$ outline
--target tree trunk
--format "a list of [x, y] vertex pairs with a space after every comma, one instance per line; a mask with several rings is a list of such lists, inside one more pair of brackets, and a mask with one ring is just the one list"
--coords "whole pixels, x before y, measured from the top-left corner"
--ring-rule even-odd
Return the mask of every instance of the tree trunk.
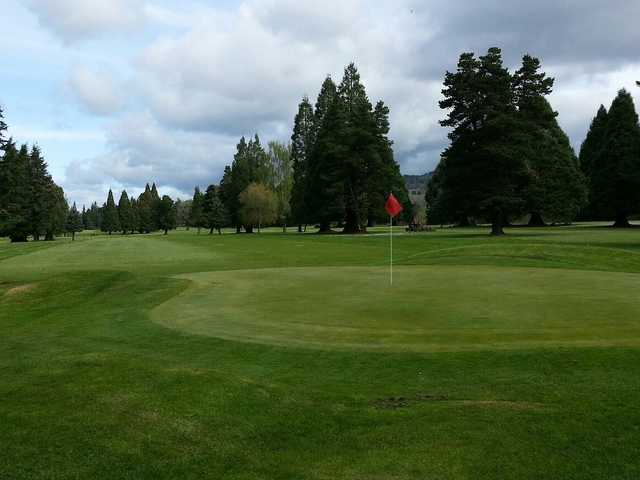
[[54, 236], [52, 232], [47, 232], [45, 236], [45, 241], [52, 241], [54, 240]]
[[629, 222], [625, 213], [620, 212], [616, 215], [616, 219], [615, 222], [613, 226], [615, 228], [629, 228], [632, 226]]
[[167, 235], [168, 233], [168, 229], [164, 229], [164, 235]]
[[532, 212], [528, 224], [529, 227], [542, 227], [547, 226], [542, 216], [539, 212]]
[[75, 241], [75, 233], [76, 233], [74, 230], [72, 233], [71, 231], [72, 237], [72, 241]]
[[241, 225], [236, 225], [236, 233], [239, 234], [241, 233]]
[[21, 243], [26, 242], [28, 241], [27, 236], [22, 236], [14, 236], [10, 237], [11, 244], [12, 243]]
[[303, 228], [302, 224], [298, 224], [298, 233], [302, 233], [303, 232]]
[[495, 215], [492, 225], [491, 235], [494, 236], [501, 236], [505, 235], [505, 233], [503, 229], [503, 216], [500, 212], [500, 214]]
[[217, 228], [218, 235], [222, 235], [221, 228]]
[[213, 233], [214, 227], [211, 227], [209, 233], [209, 235], [212, 235]]
[[246, 226], [245, 227], [245, 232], [251, 234], [253, 233], [253, 227], [252, 225], [248, 225]]

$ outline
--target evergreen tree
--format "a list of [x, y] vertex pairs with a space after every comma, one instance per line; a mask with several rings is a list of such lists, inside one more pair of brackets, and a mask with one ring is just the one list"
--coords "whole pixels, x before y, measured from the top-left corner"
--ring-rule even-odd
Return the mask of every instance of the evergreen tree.
[[26, 242], [31, 231], [29, 196], [29, 182], [30, 164], [28, 147], [23, 144], [19, 151], [10, 139], [4, 146], [4, 154], [0, 160], [0, 236], [8, 236], [12, 242]]
[[123, 190], [120, 197], [117, 208], [118, 212], [119, 224], [120, 228], [124, 234], [133, 231], [135, 227], [131, 203], [127, 194], [126, 190]]
[[194, 193], [192, 201], [189, 221], [189, 225], [197, 229], [198, 235], [201, 229], [204, 225], [203, 211], [204, 203], [204, 195], [200, 190], [200, 189], [197, 185], [194, 190]]
[[337, 222], [341, 223], [344, 219], [344, 189], [345, 183], [343, 175], [345, 160], [347, 153], [345, 136], [345, 111], [337, 93], [337, 89], [331, 78], [327, 77], [324, 82], [316, 103], [314, 126], [314, 145], [308, 162], [307, 205], [310, 219], [319, 223], [320, 233], [330, 232], [332, 223]]
[[154, 230], [154, 218], [153, 220], [154, 213], [153, 198], [149, 184], [147, 182], [144, 192], [139, 196], [137, 204], [138, 222], [138, 231], [141, 233], [149, 233]]
[[151, 203], [152, 221], [152, 230], [156, 230], [160, 229], [160, 218], [159, 220], [160, 212], [160, 208], [161, 198], [159, 195], [155, 182], [152, 185], [150, 192]]
[[131, 218], [130, 233], [132, 234], [140, 230], [139, 220], [138, 201], [134, 197], [130, 197], [129, 201], [130, 203]]
[[450, 112], [441, 124], [452, 129], [449, 134], [451, 144], [442, 155], [441, 188], [441, 197], [438, 201], [447, 209], [449, 216], [456, 217], [472, 215], [486, 218], [492, 222], [492, 235], [502, 235], [505, 218], [510, 214], [522, 212], [526, 204], [525, 193], [528, 181], [527, 167], [524, 159], [527, 145], [526, 126], [517, 113], [512, 90], [512, 77], [503, 65], [501, 51], [497, 48], [491, 48], [486, 55], [476, 59], [472, 53], [465, 53], [460, 56], [457, 73], [446, 73], [443, 92], [445, 99], [439, 105]]
[[298, 224], [298, 231], [302, 233], [303, 225], [307, 224], [309, 220], [308, 203], [308, 165], [314, 143], [314, 115], [313, 108], [307, 96], [305, 96], [299, 106], [294, 122], [294, 127], [291, 139], [291, 156], [293, 172], [293, 183], [291, 195], [291, 209], [293, 221]]
[[631, 95], [624, 89], [619, 92], [608, 113], [607, 132], [602, 153], [591, 167], [592, 171], [592, 181], [593, 201], [602, 214], [615, 216], [614, 227], [629, 227], [628, 216], [640, 210], [640, 127], [638, 123], [638, 117]]
[[66, 224], [66, 232], [70, 233], [72, 237], [72, 241], [75, 241], [75, 233], [83, 231], [83, 225], [82, 216], [78, 210], [74, 201], [74, 203], [68, 213]]
[[2, 108], [0, 105], [0, 150], [4, 150], [8, 142], [8, 141], [5, 137], [7, 129], [7, 125], [4, 120], [4, 113]]
[[594, 178], [593, 180], [594, 166], [598, 164], [603, 153], [603, 149], [606, 140], [607, 132], [608, 113], [604, 105], [601, 105], [596, 115], [591, 122], [590, 128], [584, 141], [581, 146], [579, 157], [580, 167], [587, 180], [589, 195], [589, 202], [582, 212], [582, 219], [595, 219], [599, 210], [593, 201], [594, 197], [593, 188]]
[[527, 191], [527, 206], [531, 213], [529, 226], [544, 226], [544, 217], [556, 222], [568, 222], [574, 219], [586, 200], [586, 189], [585, 180], [579, 168], [577, 159], [569, 140], [557, 122], [557, 115], [544, 97], [552, 92], [554, 79], [546, 77], [545, 73], [540, 71], [540, 61], [536, 58], [525, 54], [521, 68], [513, 75], [513, 85], [514, 97], [521, 118], [527, 125], [526, 130], [531, 138], [524, 150], [528, 154], [525, 159], [530, 178], [530, 182]]
[[217, 230], [218, 234], [222, 234], [221, 229], [226, 226], [229, 220], [228, 214], [219, 194], [219, 188], [216, 188], [214, 185], [210, 185], [205, 192], [203, 199], [203, 220], [204, 226], [209, 229], [209, 234], [213, 233], [214, 229]]
[[120, 230], [119, 217], [117, 207], [116, 207], [112, 191], [109, 190], [107, 201], [104, 208], [103, 218], [102, 225], [102, 231], [107, 232], [110, 236], [112, 232]]
[[67, 216], [68, 216], [69, 206], [66, 200], [63, 189], [54, 183], [52, 181], [49, 186], [49, 190], [47, 208], [48, 209], [47, 222], [45, 228], [45, 241], [53, 241], [56, 234], [61, 233], [65, 231]]
[[39, 240], [41, 235], [45, 233], [46, 227], [49, 221], [48, 216], [52, 213], [51, 209], [52, 203], [55, 203], [55, 195], [53, 198], [51, 186], [53, 181], [47, 170], [47, 165], [42, 156], [39, 147], [33, 145], [29, 158], [29, 189], [31, 233], [35, 241]]
[[167, 235], [169, 230], [176, 228], [176, 212], [174, 202], [169, 196], [165, 195], [161, 198], [158, 208], [158, 228], [164, 231], [164, 234]]

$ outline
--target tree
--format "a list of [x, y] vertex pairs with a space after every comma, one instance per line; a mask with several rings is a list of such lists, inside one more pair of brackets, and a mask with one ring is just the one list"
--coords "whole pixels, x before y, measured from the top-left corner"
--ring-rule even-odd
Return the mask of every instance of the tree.
[[342, 138], [345, 133], [344, 125], [345, 119], [343, 106], [339, 100], [336, 85], [329, 76], [324, 81], [316, 103], [314, 115], [314, 143], [307, 167], [307, 207], [310, 219], [319, 223], [320, 233], [331, 232], [331, 223], [344, 221], [344, 179], [342, 175], [342, 168], [346, 154], [345, 143]]
[[[262, 225], [273, 223], [277, 217], [277, 201], [275, 195], [265, 185], [257, 183], [251, 183], [246, 190], [241, 193], [239, 197], [240, 204], [242, 205], [240, 213], [242, 221], [245, 225], [252, 226], [256, 225], [259, 233]], [[248, 229], [246, 232], [251, 233], [253, 229]]]
[[203, 212], [204, 200], [204, 195], [200, 190], [200, 189], [197, 185], [194, 190], [194, 193], [191, 206], [189, 221], [189, 225], [196, 228], [199, 235], [201, 229], [204, 224]]
[[132, 208], [131, 203], [127, 194], [126, 190], [123, 190], [120, 197], [117, 208], [118, 212], [119, 222], [120, 228], [124, 234], [125, 234], [134, 230], [135, 226]]
[[176, 199], [176, 221], [178, 227], [184, 227], [189, 228], [189, 217], [190, 217], [192, 201], [188, 200], [184, 201], [180, 199]]
[[298, 224], [298, 231], [302, 233], [303, 225], [307, 224], [309, 220], [308, 203], [308, 166], [315, 139], [314, 113], [313, 108], [307, 96], [305, 96], [299, 106], [294, 122], [294, 127], [291, 139], [291, 158], [293, 173], [293, 181], [290, 204], [293, 221]]
[[26, 242], [32, 229], [30, 219], [29, 192], [29, 152], [27, 146], [23, 144], [19, 150], [10, 139], [4, 146], [4, 154], [0, 160], [0, 236], [8, 236], [12, 242]]
[[169, 196], [165, 195], [161, 199], [158, 208], [158, 226], [160, 230], [163, 230], [165, 235], [167, 235], [169, 230], [176, 228], [176, 212], [174, 202]]
[[525, 192], [528, 182], [527, 166], [524, 159], [528, 142], [525, 122], [517, 115], [512, 88], [512, 77], [503, 65], [501, 49], [491, 48], [486, 55], [476, 59], [472, 53], [461, 54], [456, 73], [446, 72], [443, 93], [445, 99], [439, 103], [442, 109], [448, 110], [448, 117], [440, 123], [451, 129], [449, 136], [451, 143], [442, 156], [439, 182], [441, 191], [438, 201], [447, 211], [448, 216], [458, 218], [471, 215], [486, 218], [492, 223], [491, 234], [503, 235], [504, 220], [509, 214], [522, 212], [526, 204]]
[[594, 219], [597, 215], [598, 209], [593, 200], [594, 198], [593, 188], [594, 180], [593, 176], [594, 172], [594, 166], [598, 165], [603, 154], [607, 133], [608, 113], [604, 105], [601, 105], [591, 123], [590, 128], [584, 141], [581, 146], [579, 157], [580, 167], [587, 181], [589, 192], [589, 202], [582, 213], [582, 217], [586, 219]]
[[75, 201], [68, 213], [66, 224], [66, 231], [72, 235], [72, 241], [75, 241], [75, 233], [83, 231], [83, 226], [82, 217], [76, 206]]
[[[237, 151], [231, 166], [226, 168], [221, 182], [222, 192], [222, 198], [231, 218], [231, 222], [236, 226], [236, 230], [238, 234], [243, 226], [240, 211], [239, 194], [245, 190], [251, 182], [265, 183], [268, 179], [269, 171], [268, 159], [257, 134], [247, 143], [243, 136], [237, 146]], [[245, 230], [250, 233], [253, 225], [244, 225]]]
[[51, 213], [51, 185], [53, 181], [47, 170], [47, 165], [42, 156], [39, 147], [33, 146], [29, 156], [29, 199], [31, 230], [33, 238], [36, 242], [40, 239], [40, 235], [43, 234], [48, 222], [48, 217]]
[[47, 222], [45, 226], [45, 241], [53, 241], [56, 234], [61, 233], [65, 231], [67, 216], [68, 216], [69, 206], [66, 200], [63, 189], [54, 183], [49, 184], [48, 205], [47, 204], [48, 211]]
[[527, 193], [527, 206], [531, 214], [529, 226], [545, 226], [544, 217], [555, 222], [569, 222], [574, 219], [586, 200], [586, 189], [585, 180], [578, 166], [578, 161], [568, 138], [557, 122], [557, 114], [544, 97], [552, 92], [554, 79], [546, 77], [545, 73], [540, 71], [540, 60], [525, 54], [521, 67], [513, 76], [513, 92], [518, 112], [530, 137], [522, 151], [528, 154], [525, 158], [529, 175], [529, 183]]
[[4, 121], [4, 113], [2, 108], [0, 105], [0, 150], [4, 150], [5, 148], [8, 143], [8, 141], [5, 137], [6, 132], [8, 127], [7, 126], [7, 125]]
[[102, 231], [107, 232], [110, 236], [112, 232], [120, 230], [120, 225], [118, 211], [114, 201], [113, 193], [112, 193], [111, 188], [108, 193], [108, 197], [104, 209], [102, 227]]
[[268, 184], [276, 196], [277, 202], [277, 216], [282, 226], [284, 232], [286, 232], [287, 220], [291, 214], [291, 208], [290, 203], [293, 184], [293, 168], [291, 154], [291, 146], [278, 142], [272, 141], [268, 143], [268, 150], [267, 154], [269, 165]]
[[640, 204], [640, 127], [638, 123], [638, 117], [631, 95], [624, 89], [619, 91], [609, 110], [607, 124], [607, 132], [602, 153], [592, 167], [592, 188], [594, 205], [604, 214], [615, 216], [614, 227], [630, 227], [628, 216], [633, 213], [638, 211]]
[[149, 233], [154, 230], [154, 201], [149, 184], [147, 182], [144, 192], [140, 194], [137, 204], [138, 230], [141, 233]]
[[161, 229], [159, 224], [160, 222], [159, 218], [160, 212], [160, 208], [161, 198], [159, 195], [155, 182], [151, 186], [150, 194], [151, 210], [152, 215], [151, 218], [151, 229], [156, 230]]
[[203, 201], [203, 224], [209, 229], [209, 233], [212, 234], [214, 229], [217, 230], [218, 234], [222, 234], [221, 229], [227, 225], [229, 220], [228, 214], [219, 194], [219, 188], [211, 184], [207, 189]]

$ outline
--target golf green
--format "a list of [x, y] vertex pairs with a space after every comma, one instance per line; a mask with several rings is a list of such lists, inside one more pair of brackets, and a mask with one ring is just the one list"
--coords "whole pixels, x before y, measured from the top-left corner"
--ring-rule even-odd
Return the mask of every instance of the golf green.
[[177, 276], [188, 281], [187, 289], [154, 309], [151, 319], [165, 326], [190, 333], [240, 341], [318, 348], [366, 349], [392, 351], [436, 351], [512, 349], [545, 346], [637, 346], [640, 342], [640, 297], [630, 294], [640, 288], [640, 277], [634, 274], [553, 269], [476, 266], [402, 266], [395, 269], [394, 285], [389, 285], [389, 269], [380, 267], [324, 267], [265, 269], [194, 273]]

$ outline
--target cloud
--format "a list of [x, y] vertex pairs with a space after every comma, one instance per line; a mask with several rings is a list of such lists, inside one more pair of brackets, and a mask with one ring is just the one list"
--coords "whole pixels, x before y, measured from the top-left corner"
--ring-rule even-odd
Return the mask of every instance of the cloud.
[[[600, 102], [609, 105], [619, 87], [626, 86], [635, 94], [639, 91], [632, 82], [640, 77], [636, 20], [640, 15], [640, 3], [621, 0], [541, 0], [537, 2], [490, 0], [455, 2], [440, 0], [399, 0], [395, 2], [355, 0], [243, 0], [236, 2], [179, 2], [175, 0], [118, 0], [89, 2], [85, 0], [31, 0], [40, 22], [69, 43], [102, 35], [100, 46], [85, 41], [83, 55], [100, 54], [103, 66], [113, 40], [108, 33], [144, 31], [144, 35], [133, 35], [123, 56], [118, 42], [118, 62], [125, 64], [124, 69], [97, 70], [78, 65], [95, 65], [85, 58], [72, 62], [68, 83], [89, 114], [110, 115], [107, 125], [108, 149], [103, 155], [75, 162], [67, 169], [68, 188], [81, 193], [111, 185], [132, 189], [154, 180], [169, 191], [189, 193], [196, 183], [205, 184], [219, 180], [225, 165], [231, 162], [238, 137], [258, 132], [263, 140], [289, 140], [296, 107], [304, 94], [314, 99], [327, 73], [339, 82], [345, 65], [355, 60], [372, 102], [382, 98], [391, 110], [391, 134], [397, 159], [405, 173], [421, 173], [434, 168], [447, 141], [446, 130], [437, 123], [446, 114], [437, 107], [444, 73], [455, 68], [460, 53], [468, 50], [482, 55], [490, 46], [502, 46], [507, 65], [516, 68], [524, 52], [541, 57], [544, 69], [557, 80], [551, 101], [574, 145], [578, 147]], [[121, 85], [120, 76], [126, 76], [126, 89]], [[77, 46], [64, 46], [70, 53]]]
[[81, 66], [75, 66], [72, 71], [68, 82], [70, 87], [74, 94], [84, 107], [90, 112], [97, 115], [109, 115], [117, 112], [123, 108], [124, 104], [124, 99], [111, 76], [106, 72], [97, 72]]
[[161, 125], [148, 113], [128, 115], [112, 124], [108, 134], [108, 152], [91, 158], [74, 161], [67, 167], [63, 187], [71, 193], [78, 192], [80, 203], [90, 203], [91, 197], [82, 196], [87, 189], [102, 192], [106, 191], [110, 188], [135, 192], [147, 183], [155, 182], [159, 186], [184, 198], [190, 197], [195, 185], [205, 186], [219, 181], [225, 164], [232, 159], [237, 141], [235, 137], [202, 132], [190, 132], [170, 129]]
[[100, 35], [106, 33], [131, 31], [141, 23], [144, 19], [141, 1], [137, 0], [30, 0], [29, 5], [43, 26], [50, 29], [66, 42], [71, 42]]

